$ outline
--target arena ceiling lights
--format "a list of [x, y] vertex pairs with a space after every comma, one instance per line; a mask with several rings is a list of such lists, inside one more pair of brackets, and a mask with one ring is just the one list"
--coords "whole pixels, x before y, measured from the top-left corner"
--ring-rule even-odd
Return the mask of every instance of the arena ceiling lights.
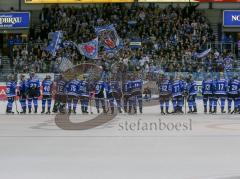
[[25, 0], [25, 3], [30, 4], [44, 4], [61, 3], [71, 4], [78, 3], [123, 3], [134, 2], [134, 0]]
[[199, 2], [196, 0], [170, 0], [172, 1], [168, 0], [138, 0], [138, 2]]
[[[30, 4], [44, 4], [61, 3], [71, 4], [78, 3], [129, 3], [134, 2], [134, 1], [134, 0], [25, 0], [25, 3]], [[158, 3], [171, 2], [181, 3], [194, 2], [240, 2], [240, 0], [137, 0], [139, 2], [147, 2], [145, 3], [154, 2]]]
[[145, 3], [154, 2], [159, 3], [164, 2], [162, 3], [167, 2], [169, 3], [170, 2], [182, 3], [181, 2], [183, 3], [194, 2], [240, 2], [240, 0], [138, 0], [138, 2], [147, 2]]

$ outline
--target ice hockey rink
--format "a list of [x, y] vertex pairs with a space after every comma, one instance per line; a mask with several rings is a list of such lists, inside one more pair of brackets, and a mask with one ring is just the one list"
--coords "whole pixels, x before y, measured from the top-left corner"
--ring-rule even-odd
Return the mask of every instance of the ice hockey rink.
[[[203, 110], [200, 108], [198, 114], [178, 115], [171, 115], [161, 116], [158, 105], [146, 107], [144, 109], [144, 114], [130, 115], [125, 114], [105, 115], [98, 116], [93, 108], [93, 114], [85, 115], [79, 114], [70, 116], [70, 120], [72, 124], [68, 124], [62, 119], [59, 120], [55, 115], [43, 115], [39, 114], [35, 115], [4, 115], [6, 102], [1, 102], [0, 129], [0, 179], [71, 179], [75, 178], [86, 179], [151, 179], [155, 178], [168, 179], [240, 179], [240, 115], [230, 115], [226, 114], [208, 115], [203, 114]], [[161, 122], [169, 126], [163, 130], [164, 126], [157, 125]], [[198, 106], [203, 106], [199, 100]], [[80, 130], [75, 126], [81, 126]], [[175, 128], [171, 127], [175, 124]]]

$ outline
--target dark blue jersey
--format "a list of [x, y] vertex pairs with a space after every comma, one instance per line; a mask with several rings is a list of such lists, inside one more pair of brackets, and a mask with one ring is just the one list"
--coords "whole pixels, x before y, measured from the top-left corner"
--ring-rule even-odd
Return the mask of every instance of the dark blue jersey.
[[28, 91], [33, 91], [39, 93], [40, 91], [40, 83], [39, 79], [35, 78], [29, 78], [27, 81], [26, 86]]
[[164, 80], [159, 82], [158, 81], [158, 86], [159, 94], [162, 95], [170, 95], [172, 92], [172, 85], [169, 80]]
[[112, 94], [113, 90], [112, 92], [112, 88], [110, 84], [111, 83], [105, 83], [105, 88], [106, 94], [107, 96], [111, 94]]
[[232, 80], [230, 80], [228, 84], [228, 94], [232, 94], [236, 95], [239, 94], [240, 90], [240, 81], [236, 79]]
[[174, 80], [172, 84], [172, 95], [173, 97], [180, 96], [181, 96], [184, 90], [184, 85], [183, 81], [179, 80]]
[[52, 93], [53, 85], [53, 81], [50, 80], [50, 79], [46, 79], [42, 81], [42, 94], [45, 95], [51, 95]]
[[130, 95], [132, 88], [132, 82], [131, 81], [127, 81], [123, 83], [123, 89], [122, 90], [125, 95]]
[[89, 97], [89, 86], [88, 82], [84, 80], [85, 81], [81, 81], [80, 83], [79, 90], [80, 97], [81, 96]]
[[132, 80], [131, 87], [132, 92], [141, 92], [142, 90], [143, 83], [142, 80], [134, 80], [133, 82]]
[[16, 89], [17, 85], [16, 82], [12, 81], [10, 81], [6, 83], [6, 93], [7, 97], [12, 97], [16, 96]]
[[120, 93], [121, 91], [121, 87], [118, 81], [110, 81], [110, 86], [113, 93]]
[[182, 89], [184, 92], [188, 92], [188, 85], [186, 81], [182, 80], [180, 80], [181, 86], [182, 84]]
[[61, 79], [62, 80], [58, 80], [56, 83], [57, 89], [56, 90], [56, 94], [60, 95], [64, 95], [66, 93], [65, 89], [66, 91], [66, 84], [67, 82], [65, 80]]
[[65, 90], [67, 95], [79, 96], [77, 95], [79, 95], [80, 81], [78, 80], [74, 80], [76, 79], [72, 80], [68, 83], [67, 82], [66, 89], [67, 90]]
[[203, 80], [202, 85], [202, 94], [205, 95], [209, 95], [213, 94], [213, 80], [209, 79], [205, 80]]
[[95, 87], [95, 93], [98, 94], [103, 93], [106, 87], [106, 83], [103, 81], [98, 81]]
[[197, 83], [194, 81], [191, 82], [187, 84], [187, 89], [186, 87], [188, 95], [197, 95], [198, 91]]
[[27, 84], [26, 80], [21, 80], [19, 83], [19, 89], [20, 95], [24, 95], [27, 91], [27, 86], [26, 82]]
[[215, 81], [214, 82], [214, 86], [213, 84], [214, 88], [214, 94], [222, 95], [226, 95], [227, 94], [227, 90], [228, 86], [227, 81], [224, 79], [220, 79]]

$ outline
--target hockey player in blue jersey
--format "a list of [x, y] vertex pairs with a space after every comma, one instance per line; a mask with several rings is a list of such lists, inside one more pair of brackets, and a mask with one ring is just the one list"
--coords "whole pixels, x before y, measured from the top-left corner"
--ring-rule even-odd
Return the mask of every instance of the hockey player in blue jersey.
[[20, 105], [21, 103], [22, 111], [19, 113], [24, 114], [26, 113], [26, 104], [27, 94], [27, 90], [25, 76], [21, 74], [20, 77], [19, 88], [17, 93], [19, 97]]
[[137, 103], [138, 101], [139, 108], [139, 112], [142, 113], [143, 102], [142, 99], [142, 91], [143, 83], [141, 79], [136, 79], [138, 78], [133, 75], [132, 83], [131, 86], [132, 84], [131, 91], [131, 97], [133, 109], [135, 114], [137, 113]]
[[[129, 80], [126, 80], [125, 80], [122, 87], [123, 94], [123, 98], [124, 112], [127, 113], [127, 112], [131, 113], [132, 106], [130, 98], [131, 97], [132, 89], [132, 82]], [[128, 74], [128, 79], [131, 77]]]
[[33, 72], [29, 74], [30, 78], [27, 81], [26, 85], [27, 89], [28, 103], [29, 114], [30, 113], [32, 112], [32, 102], [33, 100], [34, 108], [34, 113], [37, 113], [38, 105], [38, 98], [40, 95], [40, 82], [38, 78], [37, 78]]
[[[162, 115], [169, 114], [170, 114], [169, 111], [169, 104], [171, 96], [172, 90], [172, 85], [170, 81], [168, 80], [164, 74], [162, 74], [159, 76], [159, 80], [157, 82], [158, 89], [159, 91], [159, 95], [160, 107], [161, 113]], [[164, 110], [164, 104], [165, 106], [165, 113]]]
[[[228, 97], [228, 113], [237, 113], [238, 111], [238, 107], [240, 103], [239, 93], [240, 91], [240, 83], [237, 76], [234, 76], [233, 79], [230, 80], [228, 84], [228, 95], [227, 93]], [[232, 104], [232, 100], [234, 103], [234, 109], [235, 110], [231, 111]]]
[[100, 102], [101, 104], [103, 109], [103, 113], [106, 113], [107, 112], [106, 109], [105, 101], [107, 97], [106, 90], [106, 85], [105, 81], [101, 80], [97, 82], [95, 86], [95, 101], [98, 114], [100, 112], [99, 107], [100, 109]]
[[120, 113], [122, 113], [121, 107], [122, 107], [121, 101], [122, 95], [121, 87], [119, 83], [116, 79], [116, 76], [113, 75], [111, 78], [109, 83], [111, 94], [108, 94], [113, 97], [110, 100], [110, 104], [112, 112], [113, 114], [114, 106], [114, 100], [116, 101], [119, 114]]
[[89, 98], [89, 84], [87, 80], [87, 76], [85, 73], [83, 76], [83, 80], [81, 81], [80, 82], [79, 92], [81, 105], [81, 109], [83, 114], [85, 113], [88, 114], [88, 110]]
[[197, 89], [198, 91], [196, 80], [195, 82], [190, 74], [187, 79], [187, 83], [186, 87], [187, 93], [188, 97], [187, 95], [187, 100], [189, 108], [188, 114], [189, 113], [197, 113], [197, 107], [196, 103]]
[[202, 93], [203, 97], [204, 111], [205, 115], [207, 112], [207, 106], [209, 102], [209, 113], [212, 113], [213, 111], [213, 79], [212, 81], [210, 74], [209, 76], [208, 74], [207, 79], [206, 79], [202, 81]]
[[173, 113], [183, 113], [182, 109], [184, 101], [183, 96], [184, 90], [185, 86], [184, 88], [184, 83], [182, 79], [181, 80], [179, 76], [177, 76], [175, 80], [172, 83], [172, 96], [173, 100], [172, 98], [173, 106], [174, 110]]
[[46, 114], [50, 114], [51, 106], [52, 97], [53, 87], [53, 80], [52, 82], [51, 77], [50, 75], [46, 75], [46, 77], [42, 82], [42, 112], [40, 113], [44, 114], [45, 113], [45, 109], [46, 103], [47, 101], [47, 110]]
[[227, 85], [227, 80], [225, 79], [224, 78], [223, 74], [220, 74], [220, 78], [214, 81], [213, 85], [214, 99], [214, 109], [213, 113], [216, 113], [217, 111], [217, 101], [220, 100], [221, 102], [221, 111], [222, 113], [226, 113], [225, 109], [224, 111], [225, 106], [225, 102], [227, 93], [228, 83]]
[[[75, 115], [76, 114], [76, 110], [78, 101], [79, 94], [80, 82], [77, 78], [77, 76], [75, 76], [74, 79], [70, 80], [67, 84], [66, 86], [66, 90], [64, 91], [66, 91], [68, 107], [68, 112], [70, 115], [72, 111]], [[73, 105], [73, 111], [72, 108], [72, 103]]]
[[15, 99], [16, 95], [16, 91], [17, 85], [14, 79], [14, 76], [13, 75], [9, 75], [8, 78], [8, 82], [6, 84], [6, 93], [8, 102], [7, 103], [6, 113], [9, 114], [14, 114], [14, 112], [12, 112], [13, 103]]

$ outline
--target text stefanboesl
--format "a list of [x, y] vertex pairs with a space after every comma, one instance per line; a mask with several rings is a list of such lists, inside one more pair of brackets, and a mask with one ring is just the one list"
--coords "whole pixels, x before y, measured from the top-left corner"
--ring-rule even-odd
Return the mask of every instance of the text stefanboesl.
[[0, 28], [4, 29], [8, 29], [23, 28], [29, 28], [30, 20], [30, 13], [28, 12], [0, 12]]
[[134, 121], [128, 121], [130, 120], [123, 121], [118, 124], [119, 130], [120, 131], [191, 131], [192, 129], [192, 121], [193, 120], [189, 119], [182, 121], [173, 121], [163, 120], [159, 119], [154, 121], [147, 121], [139, 119], [140, 120]]
[[227, 10], [223, 11], [223, 26], [226, 27], [240, 27], [240, 10]]

